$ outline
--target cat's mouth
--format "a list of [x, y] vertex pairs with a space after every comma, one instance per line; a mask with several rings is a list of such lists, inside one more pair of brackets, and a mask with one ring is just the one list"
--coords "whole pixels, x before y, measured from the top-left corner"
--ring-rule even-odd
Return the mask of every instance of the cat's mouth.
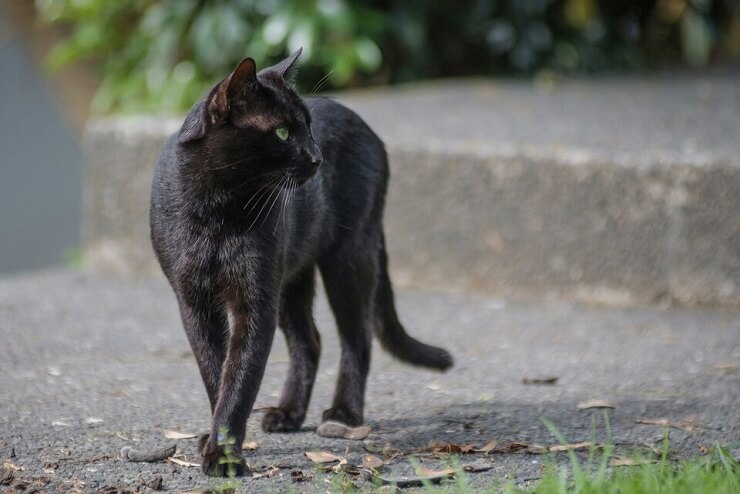
[[288, 176], [296, 183], [301, 185], [308, 181], [316, 175], [316, 168], [302, 168], [298, 169], [290, 169]]

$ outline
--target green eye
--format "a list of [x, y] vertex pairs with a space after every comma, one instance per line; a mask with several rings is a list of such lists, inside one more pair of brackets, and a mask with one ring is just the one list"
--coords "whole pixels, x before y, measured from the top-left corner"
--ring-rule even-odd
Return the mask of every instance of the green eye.
[[289, 136], [289, 132], [287, 128], [283, 127], [280, 127], [275, 130], [277, 137], [283, 141], [287, 140]]

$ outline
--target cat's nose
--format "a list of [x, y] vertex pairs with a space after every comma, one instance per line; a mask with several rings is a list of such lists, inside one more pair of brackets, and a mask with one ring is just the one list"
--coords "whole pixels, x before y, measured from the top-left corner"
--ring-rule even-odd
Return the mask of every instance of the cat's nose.
[[318, 146], [314, 145], [312, 150], [311, 148], [308, 153], [310, 161], [313, 166], [317, 167], [321, 165], [323, 161], [323, 157], [321, 152]]

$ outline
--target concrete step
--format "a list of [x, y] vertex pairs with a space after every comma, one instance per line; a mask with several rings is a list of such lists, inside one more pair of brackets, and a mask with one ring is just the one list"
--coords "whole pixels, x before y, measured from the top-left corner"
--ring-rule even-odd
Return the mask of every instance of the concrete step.
[[[668, 303], [740, 306], [740, 89], [735, 72], [696, 76], [680, 75], [564, 82], [544, 88], [529, 83], [482, 80], [451, 81], [339, 94], [335, 98], [359, 112], [385, 141], [391, 158], [392, 175], [385, 220], [393, 278], [402, 286], [480, 293], [551, 297], [621, 305]], [[86, 182], [85, 229], [87, 264], [96, 270], [133, 276], [157, 271], [149, 245], [147, 215], [150, 175], [164, 137], [179, 127], [179, 120], [113, 118], [91, 122], [84, 141], [89, 160]]]
[[[320, 438], [313, 432], [331, 401], [339, 363], [339, 341], [327, 302], [320, 290], [314, 314], [324, 349], [305, 429], [295, 434], [264, 434], [260, 429], [261, 413], [253, 413], [248, 422], [248, 438], [259, 446], [244, 456], [253, 469], [279, 463], [316, 477], [301, 486], [301, 492], [326, 492], [326, 484], [303, 452], [327, 450], [358, 464], [367, 447], [382, 447], [387, 443], [405, 453], [417, 452], [433, 442], [482, 445], [495, 439], [501, 447], [512, 442], [546, 445], [558, 444], [541, 419], [551, 419], [569, 443], [608, 439], [603, 409], [579, 410], [577, 404], [596, 399], [608, 401], [611, 435], [620, 455], [632, 455], [635, 449], [650, 453], [645, 444], [661, 445], [665, 428], [637, 422], [664, 418], [678, 427], [669, 429], [671, 458], [693, 457], [717, 443], [737, 448], [740, 401], [740, 312], [727, 310], [635, 308], [596, 308], [561, 302], [527, 303], [500, 298], [400, 290], [397, 298], [400, 317], [410, 333], [422, 341], [446, 347], [455, 357], [455, 367], [443, 374], [405, 366], [375, 346], [368, 386], [365, 420], [374, 429], [365, 442]], [[144, 478], [163, 475], [167, 490], [184, 492], [209, 483], [197, 470], [162, 462], [149, 464], [120, 461], [117, 454], [124, 445], [150, 450], [167, 444], [163, 430], [198, 433], [209, 429], [209, 405], [179, 317], [174, 296], [163, 279], [127, 281], [66, 271], [0, 279], [0, 329], [4, 342], [0, 368], [0, 455], [26, 470], [16, 473], [17, 478], [47, 478], [46, 492], [69, 492], [73, 481], [83, 481], [91, 492], [122, 483], [130, 490]], [[496, 453], [489, 455], [462, 455], [461, 464], [482, 461], [493, 469], [469, 477], [475, 487], [541, 476], [545, 456]], [[277, 334], [256, 407], [276, 406], [288, 366], [288, 353], [283, 337]], [[283, 492], [292, 489], [288, 469], [273, 477], [246, 481], [245, 492]], [[412, 472], [407, 457], [394, 458], [385, 470], [397, 476]], [[190, 461], [198, 461], [194, 440], [177, 440], [179, 449]], [[558, 378], [554, 385], [525, 385], [524, 378]], [[445, 468], [446, 459], [423, 458], [428, 469]], [[567, 462], [564, 452], [555, 459]]]

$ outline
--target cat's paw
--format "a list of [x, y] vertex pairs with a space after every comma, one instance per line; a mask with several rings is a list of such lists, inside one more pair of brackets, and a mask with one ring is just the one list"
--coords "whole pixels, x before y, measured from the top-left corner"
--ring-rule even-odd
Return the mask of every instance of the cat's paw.
[[206, 448], [210, 439], [210, 433], [206, 432], [207, 433], [202, 433], [198, 436], [197, 441], [197, 450], [200, 455], [203, 456]]
[[262, 428], [264, 432], [294, 432], [299, 430], [303, 421], [303, 417], [296, 414], [288, 410], [276, 407], [273, 407], [264, 414], [262, 421]]
[[[201, 466], [203, 473], [211, 477], [221, 477], [242, 476], [249, 472], [245, 461], [241, 456], [241, 452], [235, 452], [228, 455], [224, 452], [222, 447], [210, 441], [210, 434], [204, 434], [199, 437], [198, 444], [198, 449], [201, 455]], [[235, 461], [225, 463], [219, 460], [225, 459], [230, 457]]]
[[362, 425], [363, 421], [362, 415], [355, 413], [344, 407], [333, 407], [323, 412], [322, 418], [324, 422], [329, 421], [336, 421], [353, 427]]

